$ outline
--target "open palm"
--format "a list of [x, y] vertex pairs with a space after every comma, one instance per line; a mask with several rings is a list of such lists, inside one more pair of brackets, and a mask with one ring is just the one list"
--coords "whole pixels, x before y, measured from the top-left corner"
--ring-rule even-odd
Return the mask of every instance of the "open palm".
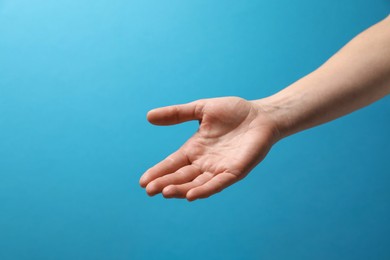
[[186, 198], [190, 201], [200, 198], [205, 198], [222, 190], [246, 176], [266, 155], [277, 139], [277, 132], [273, 122], [261, 108], [253, 103], [237, 97], [220, 98], [199, 100], [186, 104], [166, 107], [155, 109], [149, 112], [147, 117], [150, 122], [157, 125], [167, 125], [176, 124], [191, 120], [199, 120], [200, 125], [198, 130], [181, 148], [153, 167], [146, 171], [140, 180], [140, 186], [145, 187], [148, 195], [154, 195], [162, 192], [165, 198]]

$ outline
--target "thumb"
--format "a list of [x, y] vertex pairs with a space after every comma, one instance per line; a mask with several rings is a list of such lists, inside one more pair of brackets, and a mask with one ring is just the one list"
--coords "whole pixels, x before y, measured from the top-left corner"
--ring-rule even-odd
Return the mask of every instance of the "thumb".
[[188, 121], [193, 120], [201, 120], [202, 116], [203, 104], [199, 101], [195, 101], [190, 103], [170, 106], [159, 108], [154, 109], [149, 111], [147, 115], [147, 118], [150, 123], [157, 125], [168, 125], [177, 124]]

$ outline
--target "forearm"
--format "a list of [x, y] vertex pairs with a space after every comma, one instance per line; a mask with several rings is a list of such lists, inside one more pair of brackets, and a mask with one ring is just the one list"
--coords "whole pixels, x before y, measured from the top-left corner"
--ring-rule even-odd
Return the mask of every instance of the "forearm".
[[266, 110], [275, 121], [282, 137], [284, 137], [303, 130], [332, 120], [365, 106], [385, 96], [390, 93], [390, 16], [384, 20], [370, 28], [356, 37], [318, 69], [274, 95], [267, 98], [255, 101], [262, 109]]

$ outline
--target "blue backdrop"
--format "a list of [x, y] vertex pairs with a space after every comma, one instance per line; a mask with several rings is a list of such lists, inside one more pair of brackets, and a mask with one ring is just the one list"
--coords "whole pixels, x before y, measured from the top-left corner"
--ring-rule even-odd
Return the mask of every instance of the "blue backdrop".
[[165, 200], [160, 196], [149, 198], [138, 185], [138, 179], [144, 171], [178, 148], [196, 130], [197, 122], [170, 127], [157, 127], [148, 124], [145, 118], [147, 110], [160, 106], [186, 102], [201, 98], [232, 95], [254, 100], [274, 93], [315, 69], [356, 34], [385, 17], [390, 11], [390, 2], [385, 0], [372, 1], [354, 0], [302, 1], [206, 0], [189, 1], [177, 0], [80, 0], [62, 1], [0, 0], [0, 259], [130, 259], [134, 260], [181, 259], [390, 259], [390, 101], [388, 97], [369, 107], [331, 123], [293, 136], [277, 144], [265, 160], [246, 179], [211, 198], [191, 203], [181, 200]]

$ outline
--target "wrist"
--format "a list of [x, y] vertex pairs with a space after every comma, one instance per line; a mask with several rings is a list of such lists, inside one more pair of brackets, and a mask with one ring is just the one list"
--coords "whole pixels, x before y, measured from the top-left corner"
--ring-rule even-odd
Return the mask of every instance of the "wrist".
[[283, 94], [279, 93], [265, 98], [251, 101], [257, 108], [260, 112], [262, 114], [266, 115], [271, 121], [276, 133], [278, 140], [282, 139], [294, 133], [293, 112], [293, 103], [289, 97]]

